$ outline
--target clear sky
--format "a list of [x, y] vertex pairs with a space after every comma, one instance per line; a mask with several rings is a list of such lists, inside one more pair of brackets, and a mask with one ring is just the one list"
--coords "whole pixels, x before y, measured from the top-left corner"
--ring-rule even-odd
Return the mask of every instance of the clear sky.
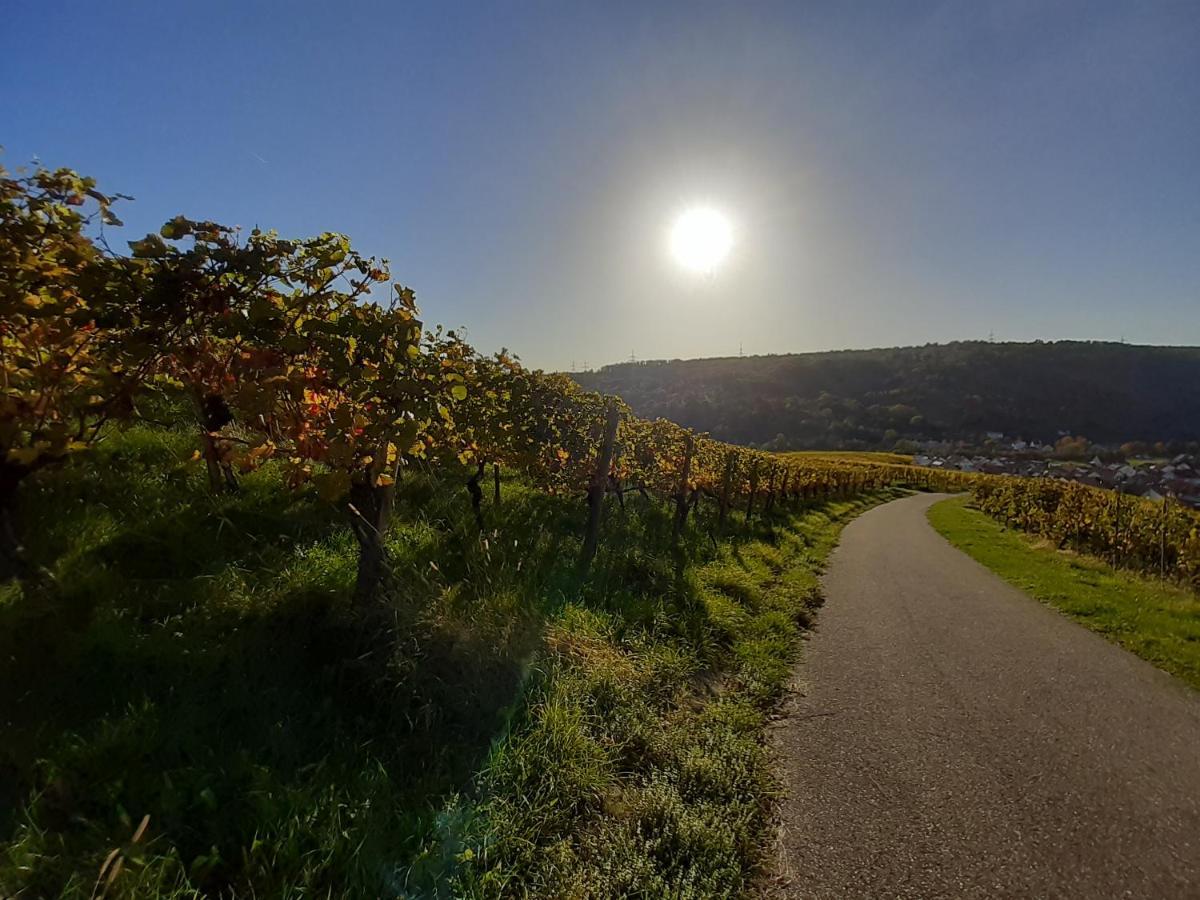
[[[845, 2], [811, 3], [491, 2], [78, 2], [6, 0], [0, 22], [0, 139], [8, 168], [34, 158], [97, 176], [102, 187], [138, 197], [121, 211], [131, 240], [178, 213], [298, 235], [344, 230], [362, 250], [390, 258], [396, 278], [414, 288], [427, 320], [460, 325], [484, 351], [507, 346], [538, 367], [567, 368], [628, 358], [696, 357], [906, 344], [994, 336], [998, 340], [1077, 338], [1200, 345], [1200, 2]], [[725, 265], [709, 276], [685, 272], [666, 253], [672, 218], [696, 203], [711, 203], [731, 220], [735, 243]]]

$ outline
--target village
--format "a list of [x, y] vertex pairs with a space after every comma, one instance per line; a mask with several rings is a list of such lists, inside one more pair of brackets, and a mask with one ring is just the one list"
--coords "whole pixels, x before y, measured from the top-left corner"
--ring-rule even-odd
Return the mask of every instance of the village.
[[1156, 502], [1168, 497], [1191, 508], [1200, 509], [1200, 456], [1185, 453], [1169, 458], [1121, 458], [1109, 448], [1095, 447], [1089, 459], [1062, 459], [1062, 447], [1015, 441], [998, 446], [1000, 435], [988, 433], [990, 449], [983, 452], [957, 451], [930, 443], [914, 455], [914, 464], [924, 467], [993, 474], [1068, 480], [1137, 496]]

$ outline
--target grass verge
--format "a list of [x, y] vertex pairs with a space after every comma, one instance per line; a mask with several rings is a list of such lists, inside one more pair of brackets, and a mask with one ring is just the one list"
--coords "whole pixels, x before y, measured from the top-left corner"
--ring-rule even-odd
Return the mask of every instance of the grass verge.
[[[461, 849], [448, 896], [733, 898], [745, 892], [760, 861], [769, 805], [776, 792], [763, 739], [767, 716], [783, 692], [798, 650], [798, 638], [821, 601], [818, 574], [844, 523], [866, 507], [897, 494], [890, 492], [780, 516], [774, 526], [718, 548], [710, 558], [661, 586], [653, 613], [640, 615], [631, 595], [598, 610], [569, 605], [553, 622], [518, 724], [494, 749], [481, 777], [482, 796], [460, 836]], [[645, 579], [645, 561], [634, 561], [621, 578], [632, 587]]]
[[1055, 548], [1016, 531], [1010, 530], [970, 505], [967, 497], [955, 497], [936, 504], [928, 510], [929, 521], [947, 540], [1015, 586], [1148, 661], [1200, 689], [1200, 597], [1188, 589], [1114, 569], [1098, 559]]

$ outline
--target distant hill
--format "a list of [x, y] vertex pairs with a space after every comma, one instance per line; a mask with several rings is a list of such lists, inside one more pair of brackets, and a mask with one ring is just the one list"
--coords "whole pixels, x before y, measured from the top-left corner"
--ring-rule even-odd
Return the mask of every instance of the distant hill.
[[1107, 444], [1128, 441], [1194, 442], [1200, 439], [1200, 348], [1139, 346], [1116, 343], [1062, 341], [1023, 343], [959, 342], [941, 345], [764, 356], [624, 363], [573, 376], [586, 388], [619, 395], [643, 416], [668, 418], [725, 440], [788, 449], [852, 448], [891, 449], [897, 441], [958, 440], [981, 442], [988, 431], [1051, 444], [1062, 431]]

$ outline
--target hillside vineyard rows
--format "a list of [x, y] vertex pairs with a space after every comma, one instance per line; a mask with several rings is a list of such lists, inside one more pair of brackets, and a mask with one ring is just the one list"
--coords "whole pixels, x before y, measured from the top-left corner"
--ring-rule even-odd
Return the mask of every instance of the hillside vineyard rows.
[[390, 515], [392, 488], [405, 466], [420, 462], [462, 479], [477, 513], [486, 487], [499, 499], [502, 471], [519, 474], [548, 492], [585, 495], [591, 511], [580, 562], [586, 568], [599, 540], [600, 511], [607, 494], [651, 493], [672, 499], [677, 531], [702, 498], [718, 504], [721, 524], [735, 507], [748, 516], [781, 500], [850, 495], [896, 482], [952, 490], [974, 485], [982, 508], [1011, 524], [1141, 569], [1192, 581], [1200, 577], [1200, 519], [1190, 513], [1074, 486], [918, 469], [886, 463], [775, 455], [717, 442], [664, 420], [640, 420], [618, 399], [585, 391], [566, 376], [529, 370], [508, 352], [480, 355], [452, 331], [423, 328], [411, 289], [391, 284], [385, 303], [376, 294], [390, 279], [386, 261], [363, 257], [338, 233], [300, 240], [177, 217], [118, 255], [109, 244], [116, 200], [71, 170], [9, 174], [0, 169], [0, 291], [4, 390], [0, 416], [0, 510], [4, 518], [4, 563], [10, 573], [30, 577], [13, 514], [17, 491], [30, 475], [89, 449], [122, 423], [142, 419], [194, 429], [213, 492], [235, 489], [239, 474], [276, 459], [292, 488], [314, 487], [321, 499], [342, 505], [360, 550], [356, 597], [364, 603], [379, 593], [389, 575], [382, 535]]
[[1100, 557], [1117, 566], [1164, 578], [1168, 577], [1195, 585], [1200, 582], [1200, 519], [1195, 512], [1168, 499], [1158, 502], [1063, 480], [1039, 478], [981, 477], [972, 484], [975, 501], [983, 511], [1009, 526], [1046, 538], [1059, 548], [1068, 548]]
[[[567, 377], [528, 370], [505, 351], [489, 357], [477, 353], [452, 331], [423, 329], [411, 290], [393, 284], [387, 303], [374, 302], [373, 289], [389, 281], [386, 263], [358, 255], [341, 234], [291, 241], [257, 229], [244, 237], [230, 227], [178, 217], [143, 239], [130, 242], [131, 256], [112, 252], [104, 226], [118, 226], [112, 199], [96, 190], [93, 181], [63, 170], [2, 179], [3, 360], [5, 381], [0, 440], [7, 566], [27, 575], [13, 508], [17, 489], [30, 475], [93, 447], [121, 423], [146, 417], [159, 424], [193, 426], [214, 492], [236, 488], [238, 474], [277, 459], [294, 489], [310, 484], [323, 499], [343, 505], [360, 548], [357, 598], [367, 601], [388, 577], [382, 536], [390, 510], [392, 487], [406, 465], [422, 462], [462, 478], [478, 510], [490, 464], [497, 495], [503, 468], [552, 493], [585, 492], [592, 511], [581, 561], [595, 553], [602, 499], [634, 489], [675, 498], [677, 529], [702, 497], [720, 505], [722, 519], [737, 505], [752, 515], [755, 501], [770, 505], [778, 499], [852, 494], [902, 477], [901, 467], [793, 461], [709, 440], [668, 422], [638, 420], [618, 400], [583, 391]], [[946, 475], [942, 487], [962, 481]]]

